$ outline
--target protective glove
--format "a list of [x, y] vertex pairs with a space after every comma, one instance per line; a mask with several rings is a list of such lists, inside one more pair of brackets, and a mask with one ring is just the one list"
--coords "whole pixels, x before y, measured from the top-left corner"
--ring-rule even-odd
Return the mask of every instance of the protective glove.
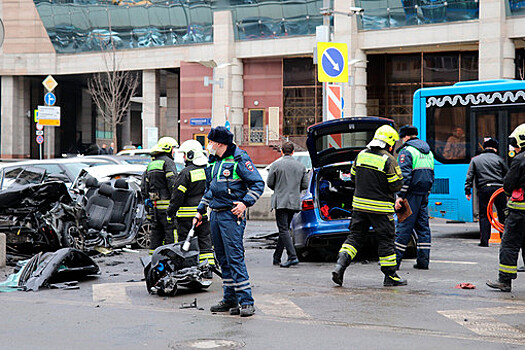
[[171, 216], [167, 216], [167, 221], [170, 225], [173, 221], [173, 218]]
[[145, 200], [145, 206], [151, 208], [153, 208], [153, 202], [152, 200], [148, 198], [148, 199]]

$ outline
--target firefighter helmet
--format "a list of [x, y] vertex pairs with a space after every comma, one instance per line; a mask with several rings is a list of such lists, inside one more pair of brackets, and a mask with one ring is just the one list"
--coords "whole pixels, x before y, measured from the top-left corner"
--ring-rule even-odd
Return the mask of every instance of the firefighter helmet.
[[393, 147], [398, 139], [399, 141], [399, 136], [397, 131], [392, 127], [389, 125], [383, 125], [377, 129], [374, 135], [374, 140], [380, 140]]
[[177, 142], [174, 138], [170, 137], [162, 137], [162, 138], [158, 140], [157, 144], [152, 148], [151, 152], [152, 154], [161, 153], [171, 153], [173, 149], [173, 148], [178, 147], [178, 143]]
[[525, 123], [520, 125], [510, 134], [509, 139], [509, 144], [514, 147], [523, 148], [525, 147]]
[[179, 151], [186, 155], [186, 159], [190, 161], [194, 164], [198, 166], [206, 165], [208, 160], [203, 151], [202, 145], [199, 141], [195, 140], [187, 140], [180, 146]]

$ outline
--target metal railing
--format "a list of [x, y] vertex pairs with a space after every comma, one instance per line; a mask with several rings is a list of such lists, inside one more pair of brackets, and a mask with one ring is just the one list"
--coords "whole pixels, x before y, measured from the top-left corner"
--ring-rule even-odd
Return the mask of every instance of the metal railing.
[[293, 141], [287, 136], [282, 135], [270, 130], [268, 126], [266, 126], [263, 128], [251, 128], [243, 126], [236, 127], [236, 133], [240, 133], [241, 137], [237, 137], [236, 140], [240, 145], [265, 145], [273, 148], [279, 150], [282, 143], [285, 142], [290, 142], [294, 145], [295, 151], [306, 151], [305, 147]]

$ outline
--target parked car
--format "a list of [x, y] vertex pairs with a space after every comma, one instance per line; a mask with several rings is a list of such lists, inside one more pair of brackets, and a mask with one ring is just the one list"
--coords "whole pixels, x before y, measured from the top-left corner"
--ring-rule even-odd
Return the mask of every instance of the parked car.
[[[136, 158], [142, 158], [146, 161], [142, 162], [147, 165], [151, 162], [151, 158], [150, 149], [129, 149], [127, 150], [122, 150], [115, 155], [118, 157], [124, 157], [128, 163], [132, 163], [129, 157], [133, 157], [133, 159], [137, 159], [137, 163], [140, 161]], [[177, 170], [180, 172], [184, 168], [185, 164], [182, 152], [175, 151], [174, 156], [174, 160], [176, 164]]]
[[308, 189], [302, 199], [302, 210], [293, 217], [291, 224], [291, 230], [299, 257], [305, 259], [312, 252], [322, 250], [324, 255], [330, 258], [335, 255], [348, 233], [352, 209], [352, 202], [354, 189], [350, 181], [350, 171], [353, 161], [373, 137], [375, 130], [382, 125], [393, 125], [393, 120], [384, 118], [372, 117], [348, 117], [329, 121], [313, 125], [308, 128], [307, 139], [307, 145], [313, 168]]
[[12, 184], [22, 170], [29, 167], [37, 167], [45, 170], [45, 180], [50, 177], [55, 180], [62, 180], [68, 188], [83, 168], [111, 164], [110, 160], [99, 158], [90, 159], [77, 157], [78, 158], [65, 158], [38, 160], [32, 160], [1, 164], [0, 165], [0, 190], [4, 190]]

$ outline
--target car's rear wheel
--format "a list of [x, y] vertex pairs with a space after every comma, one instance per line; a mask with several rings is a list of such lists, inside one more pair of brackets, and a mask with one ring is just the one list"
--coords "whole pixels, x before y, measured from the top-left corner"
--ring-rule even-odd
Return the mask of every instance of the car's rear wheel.
[[143, 223], [138, 232], [137, 235], [136, 243], [138, 247], [142, 249], [147, 249], [150, 245], [150, 244], [151, 223], [147, 221]]

